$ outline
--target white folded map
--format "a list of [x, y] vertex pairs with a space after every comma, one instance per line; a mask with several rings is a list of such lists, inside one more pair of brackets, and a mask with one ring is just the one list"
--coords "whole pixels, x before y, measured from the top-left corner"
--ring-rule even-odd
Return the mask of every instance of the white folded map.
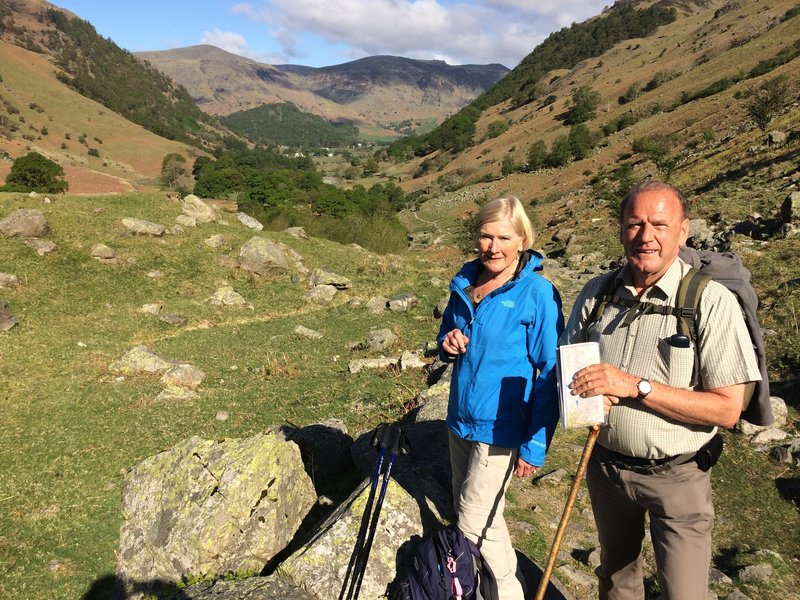
[[560, 405], [560, 422], [563, 427], [568, 429], [572, 428], [587, 427], [605, 422], [605, 417], [603, 396], [599, 395], [585, 398], [572, 394], [569, 386], [575, 373], [584, 367], [601, 362], [600, 357], [599, 345], [596, 341], [558, 346], [557, 351], [557, 357], [558, 367], [557, 371]]

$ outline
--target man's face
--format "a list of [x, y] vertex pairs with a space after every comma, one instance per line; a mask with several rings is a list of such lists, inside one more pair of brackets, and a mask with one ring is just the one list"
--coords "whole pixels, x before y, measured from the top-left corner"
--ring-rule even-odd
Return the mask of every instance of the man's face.
[[680, 246], [684, 245], [688, 236], [688, 218], [683, 218], [680, 201], [670, 189], [653, 188], [640, 193], [627, 204], [621, 223], [621, 240], [635, 287], [640, 290], [649, 287], [659, 280], [677, 258]]

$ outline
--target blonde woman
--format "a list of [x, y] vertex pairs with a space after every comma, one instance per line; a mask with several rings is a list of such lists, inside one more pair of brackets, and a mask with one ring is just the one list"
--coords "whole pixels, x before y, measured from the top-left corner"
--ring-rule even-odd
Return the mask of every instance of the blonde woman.
[[486, 590], [483, 595], [508, 600], [523, 600], [525, 592], [504, 518], [505, 493], [513, 473], [520, 477], [531, 476], [541, 468], [558, 418], [558, 408], [555, 370], [557, 341], [563, 329], [560, 296], [552, 284], [540, 275], [542, 256], [531, 250], [534, 234], [529, 220], [518, 198], [508, 197], [491, 201], [478, 212], [474, 233], [478, 258], [465, 264], [451, 282], [451, 294], [438, 336], [440, 358], [454, 363], [447, 418], [454, 502], [460, 530], [478, 546], [496, 581], [496, 590]]

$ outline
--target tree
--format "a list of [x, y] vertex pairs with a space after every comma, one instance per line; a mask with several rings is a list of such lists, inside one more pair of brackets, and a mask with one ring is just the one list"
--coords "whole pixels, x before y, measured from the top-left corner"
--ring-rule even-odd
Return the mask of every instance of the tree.
[[186, 159], [183, 155], [176, 153], [169, 153], [163, 157], [160, 178], [161, 183], [171, 189], [180, 189], [187, 190], [193, 185], [193, 178], [186, 164]]
[[10, 172], [6, 179], [6, 183], [2, 190], [7, 191], [20, 192], [61, 193], [68, 191], [68, 183], [64, 180], [65, 174], [63, 168], [55, 162], [36, 152], [32, 152], [24, 156], [17, 158], [12, 165]]
[[589, 86], [581, 86], [572, 93], [572, 102], [568, 114], [568, 122], [573, 125], [585, 122], [595, 117], [600, 100], [600, 95]]
[[568, 138], [566, 135], [560, 136], [553, 142], [550, 153], [547, 157], [545, 164], [550, 167], [554, 167], [556, 168], [565, 166], [570, 162], [572, 155]]
[[789, 84], [786, 75], [779, 75], [761, 84], [754, 92], [746, 108], [749, 116], [753, 119], [761, 130], [766, 130], [772, 118], [778, 114], [782, 108], [786, 105], [789, 98]]
[[511, 155], [506, 155], [503, 160], [501, 166], [501, 176], [507, 176], [517, 171], [519, 168]]
[[568, 139], [569, 144], [572, 155], [577, 161], [587, 157], [592, 148], [591, 135], [588, 127], [584, 124], [579, 124], [571, 127]]
[[527, 166], [530, 171], [536, 171], [544, 166], [547, 158], [547, 151], [545, 142], [542, 140], [537, 140], [531, 144], [528, 153], [528, 162]]

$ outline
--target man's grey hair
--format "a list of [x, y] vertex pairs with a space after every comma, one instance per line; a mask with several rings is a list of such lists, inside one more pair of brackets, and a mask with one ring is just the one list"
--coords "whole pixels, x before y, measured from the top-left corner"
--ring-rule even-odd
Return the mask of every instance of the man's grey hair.
[[638, 185], [632, 188], [625, 196], [621, 202], [619, 210], [619, 219], [621, 223], [624, 216], [627, 205], [640, 194], [647, 191], [656, 190], [664, 190], [672, 192], [678, 199], [680, 203], [682, 214], [682, 219], [689, 218], [691, 206], [689, 201], [679, 189], [669, 184], [658, 181], [650, 181]]

